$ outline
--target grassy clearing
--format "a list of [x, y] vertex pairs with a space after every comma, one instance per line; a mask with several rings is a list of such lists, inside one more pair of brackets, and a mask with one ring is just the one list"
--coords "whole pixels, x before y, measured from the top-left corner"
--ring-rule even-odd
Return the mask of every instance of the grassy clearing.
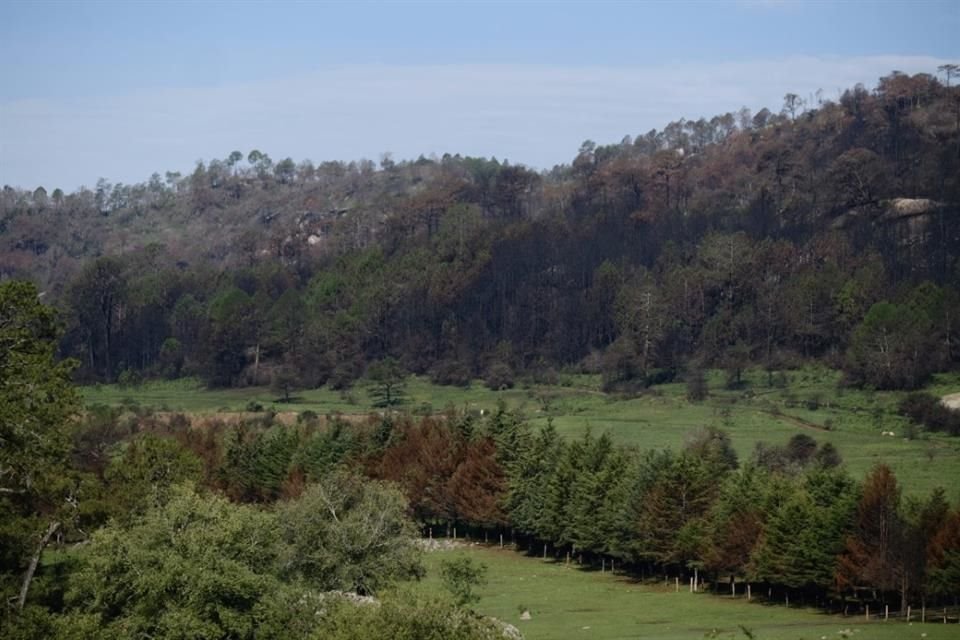
[[[683, 383], [662, 384], [635, 398], [600, 393], [598, 376], [563, 376], [559, 385], [526, 387], [494, 392], [477, 383], [466, 389], [432, 385], [425, 378], [410, 377], [403, 409], [431, 414], [449, 408], [492, 411], [500, 401], [523, 411], [535, 426], [551, 420], [564, 436], [574, 438], [590, 427], [595, 433], [608, 431], [617, 442], [645, 448], [680, 448], [689, 432], [707, 424], [727, 429], [742, 460], [748, 458], [758, 440], [781, 444], [796, 433], [807, 433], [821, 442], [830, 441], [838, 448], [853, 476], [860, 477], [879, 461], [892, 466], [908, 494], [924, 494], [937, 485], [947, 487], [952, 501], [960, 498], [960, 439], [920, 433], [910, 440], [908, 422], [896, 414], [896, 406], [904, 394], [838, 389], [839, 373], [826, 369], [812, 368], [788, 372], [784, 386], [770, 386], [764, 371], [748, 371], [742, 389], [725, 390], [722, 372], [710, 372], [710, 396], [704, 403], [689, 403]], [[86, 402], [119, 405], [129, 401], [159, 409], [203, 413], [244, 410], [251, 401], [279, 411], [313, 411], [323, 416], [330, 413], [361, 414], [374, 410], [370, 396], [362, 384], [345, 393], [324, 389], [298, 391], [295, 403], [277, 403], [277, 396], [265, 388], [209, 390], [193, 379], [168, 382], [152, 382], [134, 389], [119, 389], [115, 384], [83, 388]], [[960, 374], [938, 376], [927, 390], [939, 395], [960, 390]]]
[[[673, 585], [640, 585], [620, 575], [581, 570], [558, 563], [527, 557], [512, 551], [481, 547], [452, 551], [438, 551], [427, 554], [428, 576], [418, 587], [429, 594], [443, 590], [439, 577], [440, 561], [467, 554], [489, 566], [488, 583], [480, 592], [482, 598], [473, 609], [517, 626], [528, 640], [548, 639], [553, 640], [581, 639], [602, 640], [650, 638], [669, 640], [704, 638], [745, 638], [738, 625], [750, 629], [758, 640], [838, 639], [844, 637], [840, 632], [849, 629], [853, 638], [868, 640], [920, 639], [924, 633], [927, 640], [954, 639], [960, 637], [960, 625], [887, 623], [822, 614], [813, 610], [794, 607], [773, 606], [705, 594], [675, 593]], [[520, 616], [525, 609], [530, 611], [531, 620], [521, 620]]]

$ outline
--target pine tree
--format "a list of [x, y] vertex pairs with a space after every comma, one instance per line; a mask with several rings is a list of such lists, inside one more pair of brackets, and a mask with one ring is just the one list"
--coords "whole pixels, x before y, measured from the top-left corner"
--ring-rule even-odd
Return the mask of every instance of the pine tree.
[[837, 581], [841, 588], [855, 588], [866, 585], [885, 591], [902, 590], [904, 565], [902, 537], [904, 530], [904, 524], [900, 514], [900, 490], [891, 468], [881, 464], [876, 466], [865, 480], [852, 531], [846, 541], [845, 549], [839, 560]]

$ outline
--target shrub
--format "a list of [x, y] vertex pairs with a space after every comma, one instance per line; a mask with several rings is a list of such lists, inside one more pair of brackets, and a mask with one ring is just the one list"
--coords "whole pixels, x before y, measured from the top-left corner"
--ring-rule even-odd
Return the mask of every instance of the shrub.
[[938, 398], [928, 393], [916, 392], [908, 395], [902, 400], [898, 408], [900, 414], [906, 416], [915, 423], [922, 424], [929, 430], [944, 432], [953, 435], [960, 435], [960, 412], [943, 405]]
[[467, 557], [464, 557], [442, 562], [441, 572], [444, 585], [453, 596], [457, 606], [463, 606], [480, 600], [476, 589], [486, 584], [487, 566]]
[[492, 390], [498, 390], [509, 389], [514, 386], [514, 372], [508, 365], [502, 362], [494, 362], [487, 370], [484, 381], [487, 387]]
[[143, 383], [143, 378], [139, 371], [127, 368], [121, 372], [117, 379], [117, 384], [121, 389], [134, 388], [141, 386]]
[[699, 366], [695, 366], [685, 375], [687, 399], [692, 402], [701, 402], [707, 398], [709, 394], [708, 384], [703, 370]]
[[467, 387], [471, 384], [472, 374], [470, 368], [459, 360], [441, 360], [434, 365], [429, 372], [430, 381], [437, 385]]
[[297, 423], [302, 424], [314, 425], [318, 422], [319, 418], [317, 413], [311, 410], [306, 410], [299, 413], [297, 417]]

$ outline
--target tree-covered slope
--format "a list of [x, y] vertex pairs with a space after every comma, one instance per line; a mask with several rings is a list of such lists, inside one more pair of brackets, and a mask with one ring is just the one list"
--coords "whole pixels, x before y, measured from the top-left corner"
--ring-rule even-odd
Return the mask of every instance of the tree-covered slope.
[[606, 146], [585, 142], [570, 164], [539, 173], [507, 162], [456, 156], [401, 162], [274, 162], [259, 150], [199, 164], [191, 176], [157, 175], [141, 185], [99, 185], [74, 193], [4, 190], [0, 207], [0, 273], [36, 280], [71, 316], [64, 351], [79, 358], [85, 378], [113, 380], [118, 376], [200, 374], [213, 384], [348, 385], [372, 362], [394, 357], [404, 369], [453, 383], [481, 374], [502, 385], [518, 372], [549, 376], [551, 369], [568, 366], [603, 372], [609, 388], [635, 387], [703, 364], [728, 368], [732, 385], [748, 362], [776, 370], [808, 357], [846, 368], [851, 381], [881, 387], [915, 387], [930, 373], [957, 363], [957, 260], [960, 244], [960, 91], [928, 76], [891, 73], [869, 91], [858, 85], [834, 101], [808, 105], [789, 94], [780, 113], [743, 111], [669, 126]]

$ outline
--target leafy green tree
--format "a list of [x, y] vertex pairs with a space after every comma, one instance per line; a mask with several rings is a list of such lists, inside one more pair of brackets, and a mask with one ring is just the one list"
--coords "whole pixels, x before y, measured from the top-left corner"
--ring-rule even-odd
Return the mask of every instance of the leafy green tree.
[[124, 520], [137, 516], [149, 508], [162, 506], [170, 499], [174, 486], [183, 483], [197, 483], [201, 476], [201, 462], [194, 454], [186, 450], [173, 439], [150, 434], [146, 434], [125, 443], [122, 453], [113, 459], [105, 471], [104, 478], [118, 516]]
[[243, 154], [237, 150], [233, 150], [229, 155], [226, 161], [227, 166], [232, 168], [239, 162], [243, 159]]
[[571, 545], [569, 512], [571, 493], [582, 462], [583, 448], [583, 438], [567, 444], [561, 444], [555, 452], [556, 458], [553, 465], [545, 476], [542, 494], [542, 501], [538, 507], [535, 529], [537, 537], [559, 546]]
[[185, 356], [183, 345], [177, 338], [169, 337], [163, 341], [159, 354], [159, 359], [160, 369], [163, 376], [169, 379], [175, 379], [179, 377], [183, 367]]
[[633, 561], [634, 541], [636, 537], [636, 527], [642, 507], [642, 499], [638, 497], [640, 466], [636, 451], [619, 448], [608, 459], [600, 481], [605, 487], [604, 494], [596, 515], [599, 523], [601, 545], [596, 551], [624, 561]]
[[269, 308], [266, 313], [266, 332], [269, 346], [273, 347], [289, 357], [295, 356], [301, 341], [306, 313], [306, 307], [298, 291], [291, 287], [286, 290], [277, 300], [269, 304]]
[[398, 490], [389, 486], [345, 473], [334, 473], [309, 486], [299, 498], [282, 504], [277, 509], [282, 528], [281, 534], [286, 545], [282, 563], [284, 576], [301, 578], [309, 584], [324, 590], [337, 589], [372, 595], [397, 580], [423, 575], [419, 549], [415, 543], [417, 529], [407, 515], [408, 503]]
[[217, 496], [202, 496], [183, 486], [174, 490], [167, 504], [147, 511], [143, 518], [126, 527], [114, 522], [95, 533], [83, 556], [83, 566], [72, 582], [67, 601], [73, 609], [97, 616], [106, 637], [129, 637], [254, 638], [258, 620], [253, 615], [267, 595], [283, 588], [275, 573], [281, 548], [276, 517], [251, 507], [237, 506]]
[[902, 588], [908, 598], [919, 595], [922, 602], [926, 602], [926, 598], [930, 591], [928, 561], [934, 546], [935, 537], [945, 524], [950, 516], [950, 507], [946, 499], [944, 490], [939, 487], [932, 491], [927, 499], [921, 500], [912, 497], [906, 498], [903, 509], [904, 521], [903, 550], [904, 564]]
[[796, 434], [789, 439], [786, 448], [786, 455], [790, 461], [800, 466], [804, 466], [816, 455], [817, 449], [817, 444], [814, 438], [806, 434]]
[[246, 349], [252, 343], [256, 330], [255, 324], [256, 316], [253, 302], [248, 294], [239, 288], [233, 287], [222, 292], [213, 299], [209, 306], [207, 323], [206, 360], [205, 372], [208, 382], [213, 386], [228, 386], [236, 380], [246, 363]]
[[76, 504], [68, 468], [69, 437], [67, 429], [79, 408], [79, 399], [70, 380], [75, 361], [54, 359], [61, 328], [54, 310], [40, 303], [35, 286], [24, 281], [0, 282], [0, 444], [0, 582], [0, 593], [6, 601], [15, 601], [18, 609], [23, 609], [40, 554], [56, 532], [69, 522]]
[[827, 590], [834, 587], [838, 555], [843, 551], [855, 513], [857, 496], [856, 487], [845, 474], [832, 470], [818, 470], [805, 477], [801, 484], [773, 484], [764, 505], [768, 515], [761, 536], [752, 554], [748, 568], [748, 577], [793, 589], [812, 589]]
[[848, 356], [847, 368], [857, 382], [868, 384], [881, 389], [913, 389], [923, 382], [933, 370], [933, 360], [926, 355], [935, 350], [931, 344], [932, 326], [927, 316], [906, 305], [881, 302], [872, 306], [860, 325], [854, 331]]
[[705, 567], [721, 575], [746, 576], [751, 556], [763, 532], [767, 514], [764, 507], [768, 490], [768, 478], [763, 469], [750, 464], [739, 473], [731, 473], [725, 477], [717, 500], [711, 508], [708, 518], [706, 533], [708, 539], [705, 560]]
[[107, 381], [111, 381], [115, 373], [114, 368], [115, 335], [117, 320], [117, 310], [123, 303], [128, 293], [128, 284], [124, 262], [119, 258], [107, 256], [89, 262], [71, 284], [68, 294], [71, 310], [78, 324], [87, 337], [87, 346], [90, 369], [101, 374]]
[[374, 406], [381, 407], [391, 407], [403, 402], [406, 384], [406, 374], [398, 362], [390, 356], [370, 365], [367, 371], [367, 377], [370, 382], [369, 392], [374, 401]]
[[278, 181], [282, 184], [289, 184], [293, 182], [296, 176], [296, 163], [289, 157], [277, 163], [274, 167], [274, 173]]
[[588, 431], [582, 441], [581, 458], [577, 463], [577, 469], [570, 491], [569, 503], [567, 507], [568, 524], [566, 537], [576, 548], [591, 552], [601, 552], [606, 546], [604, 520], [603, 509], [607, 494], [615, 485], [612, 480], [622, 469], [623, 460], [616, 452], [608, 434], [604, 433], [598, 438], [592, 438]]
[[548, 422], [528, 444], [517, 447], [514, 460], [507, 465], [508, 477], [507, 494], [505, 498], [505, 507], [511, 521], [516, 528], [524, 533], [546, 537], [540, 528], [545, 524], [540, 520], [548, 515], [545, 509], [545, 502], [551, 476], [556, 470], [564, 449], [564, 444], [552, 423]]
[[686, 396], [689, 401], [694, 402], [701, 402], [707, 398], [709, 394], [709, 390], [708, 385], [704, 371], [700, 363], [691, 363], [685, 376], [686, 386]]
[[273, 368], [270, 378], [270, 387], [273, 392], [281, 394], [281, 398], [278, 401], [289, 403], [293, 398], [291, 394], [300, 386], [300, 381], [296, 371], [292, 365], [284, 363]]
[[221, 485], [231, 498], [244, 502], [271, 501], [281, 496], [284, 483], [292, 470], [294, 458], [299, 442], [295, 431], [282, 427], [273, 427], [263, 431], [252, 425], [240, 425], [228, 432], [224, 448], [224, 458], [218, 472]]
[[762, 542], [754, 552], [752, 560], [752, 578], [797, 589], [830, 585], [833, 575], [833, 554], [820, 545], [818, 530], [823, 524], [819, 513], [809, 495], [803, 491], [796, 491], [770, 518], [766, 526]]
[[317, 480], [326, 476], [349, 455], [359, 447], [354, 431], [344, 420], [335, 417], [329, 424], [326, 429], [317, 431], [307, 436], [297, 449], [293, 461], [295, 467], [304, 471], [310, 480]]
[[684, 451], [700, 458], [709, 463], [721, 472], [736, 469], [738, 465], [738, 458], [731, 441], [728, 433], [715, 427], [709, 426], [700, 429], [688, 435], [685, 442]]
[[934, 536], [928, 548], [929, 577], [928, 582], [928, 588], [931, 593], [945, 597], [956, 597], [960, 591], [960, 534], [960, 510], [954, 510], [944, 521]]
[[465, 606], [479, 601], [480, 597], [475, 591], [487, 584], [486, 576], [488, 569], [486, 565], [468, 557], [460, 557], [452, 560], [445, 560], [441, 562], [441, 574], [444, 585], [454, 598], [455, 603], [459, 606]]
[[720, 485], [714, 468], [701, 458], [687, 454], [677, 456], [668, 456], [656, 462], [656, 466], [651, 468], [653, 477], [645, 496], [646, 509], [640, 514], [638, 543], [647, 557], [660, 563], [684, 566], [689, 562], [701, 560], [703, 539], [694, 539], [675, 535], [686, 527], [689, 534], [700, 529], [698, 521], [705, 517], [716, 496]]

